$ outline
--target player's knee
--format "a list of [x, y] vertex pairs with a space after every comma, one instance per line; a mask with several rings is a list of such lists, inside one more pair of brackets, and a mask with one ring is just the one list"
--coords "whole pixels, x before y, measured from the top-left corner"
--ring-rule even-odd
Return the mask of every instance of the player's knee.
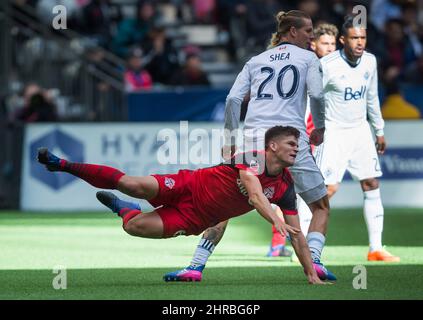
[[313, 213], [313, 215], [317, 213], [329, 216], [330, 208], [328, 196], [324, 196], [324, 197], [310, 204], [310, 208]]
[[145, 227], [143, 221], [128, 220], [126, 224], [123, 225], [123, 227], [124, 231], [133, 236], [144, 237], [145, 235], [146, 228]]
[[131, 235], [134, 235], [134, 228], [133, 224], [130, 219], [127, 223], [123, 224], [123, 226], [122, 226], [125, 232]]
[[362, 190], [365, 191], [369, 191], [374, 190], [379, 188], [379, 181], [375, 178], [369, 178], [371, 179], [366, 179], [361, 181]]

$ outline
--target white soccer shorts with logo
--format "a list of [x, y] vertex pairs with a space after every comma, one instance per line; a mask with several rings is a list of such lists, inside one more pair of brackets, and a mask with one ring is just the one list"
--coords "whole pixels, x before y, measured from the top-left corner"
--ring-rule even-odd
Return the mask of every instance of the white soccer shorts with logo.
[[314, 152], [315, 157], [317, 164], [321, 171], [325, 180], [325, 185], [333, 185], [342, 182], [346, 169], [350, 173], [354, 180], [360, 181], [370, 178], [382, 177], [382, 173], [372, 132], [367, 121], [358, 127], [352, 128], [336, 128], [326, 127], [324, 138], [324, 143], [317, 147]]

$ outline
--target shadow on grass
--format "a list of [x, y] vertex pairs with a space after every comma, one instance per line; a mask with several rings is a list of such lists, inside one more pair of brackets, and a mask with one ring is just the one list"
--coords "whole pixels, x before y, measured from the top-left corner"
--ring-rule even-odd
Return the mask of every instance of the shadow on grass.
[[[0, 226], [35, 226], [66, 226], [95, 226], [120, 227], [120, 219], [111, 213], [105, 212], [82, 212], [40, 213], [0, 212]], [[423, 209], [387, 209], [384, 220], [383, 242], [389, 246], [423, 246], [423, 234], [420, 229], [423, 224]], [[328, 229], [326, 245], [333, 246], [368, 246], [367, 228], [363, 216], [362, 209], [334, 209], [331, 213]], [[269, 224], [256, 213], [252, 212], [236, 218], [230, 221], [226, 234], [222, 240], [224, 243], [228, 238], [232, 242], [231, 234], [235, 228], [241, 231], [236, 235], [238, 240], [244, 241], [246, 245], [250, 243], [261, 243], [270, 244], [271, 236], [271, 230]]]
[[353, 266], [336, 266], [331, 270], [337, 275], [339, 280], [336, 284], [323, 286], [309, 286], [300, 266], [268, 267], [210, 268], [205, 271], [203, 281], [198, 283], [185, 283], [179, 282], [167, 283], [162, 280], [163, 274], [174, 270], [168, 269], [72, 269], [67, 271], [67, 290], [55, 290], [52, 285], [53, 278], [58, 274], [53, 274], [51, 270], [0, 270], [0, 299], [79, 299], [170, 300], [209, 300], [263, 300], [306, 299], [355, 299], [359, 300], [374, 299], [422, 299], [423, 281], [421, 277], [422, 265], [410, 265], [398, 266], [391, 265], [387, 266], [367, 266], [367, 290], [355, 290], [352, 285], [354, 277], [358, 275], [352, 273]]
[[[420, 229], [423, 224], [423, 209], [386, 209], [384, 220], [383, 243], [389, 246], [423, 246], [423, 234]], [[332, 209], [328, 226], [326, 245], [339, 246], [368, 246], [368, 236], [366, 224], [364, 220], [362, 209]], [[246, 244], [251, 239], [270, 244], [271, 238], [271, 230], [269, 226], [266, 222], [252, 214], [248, 214], [230, 222], [228, 229], [232, 227], [231, 224], [244, 228], [245, 240]], [[224, 236], [222, 241], [226, 241]]]

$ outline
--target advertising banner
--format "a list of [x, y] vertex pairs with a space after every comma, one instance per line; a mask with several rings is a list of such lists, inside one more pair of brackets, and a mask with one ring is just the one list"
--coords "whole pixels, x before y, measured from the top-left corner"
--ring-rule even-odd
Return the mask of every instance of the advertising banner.
[[[222, 136], [223, 132], [221, 123], [200, 122], [163, 122], [159, 123], [133, 123], [31, 124], [26, 127], [23, 151], [21, 197], [21, 209], [26, 210], [68, 211], [73, 210], [105, 210], [95, 197], [97, 189], [67, 173], [51, 173], [36, 161], [37, 149], [41, 147], [47, 147], [54, 153], [71, 161], [101, 164], [115, 167], [129, 175], [138, 176], [153, 174], [174, 173], [183, 168], [193, 169], [219, 164], [222, 160], [221, 156]], [[380, 186], [384, 207], [423, 207], [423, 122], [418, 121], [388, 122], [385, 131], [388, 148], [385, 154], [380, 159], [383, 175], [380, 179]], [[353, 180], [346, 174], [338, 192], [331, 201], [332, 207], [361, 207], [364, 200], [359, 183]], [[145, 202], [141, 202], [143, 208], [152, 208]]]

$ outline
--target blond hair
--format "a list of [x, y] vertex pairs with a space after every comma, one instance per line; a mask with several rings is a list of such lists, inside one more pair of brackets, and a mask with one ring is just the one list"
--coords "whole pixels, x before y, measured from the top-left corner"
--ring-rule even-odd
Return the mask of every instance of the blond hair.
[[310, 16], [304, 12], [299, 10], [292, 10], [287, 12], [281, 11], [276, 15], [277, 31], [273, 33], [269, 44], [268, 49], [275, 47], [281, 42], [281, 38], [287, 34], [292, 26], [298, 29], [304, 26], [307, 19], [311, 20]]
[[335, 25], [326, 23], [321, 23], [323, 24], [319, 24], [314, 30], [314, 38], [316, 41], [323, 35], [325, 35], [334, 36], [336, 40], [337, 37], [339, 32], [337, 27]]

